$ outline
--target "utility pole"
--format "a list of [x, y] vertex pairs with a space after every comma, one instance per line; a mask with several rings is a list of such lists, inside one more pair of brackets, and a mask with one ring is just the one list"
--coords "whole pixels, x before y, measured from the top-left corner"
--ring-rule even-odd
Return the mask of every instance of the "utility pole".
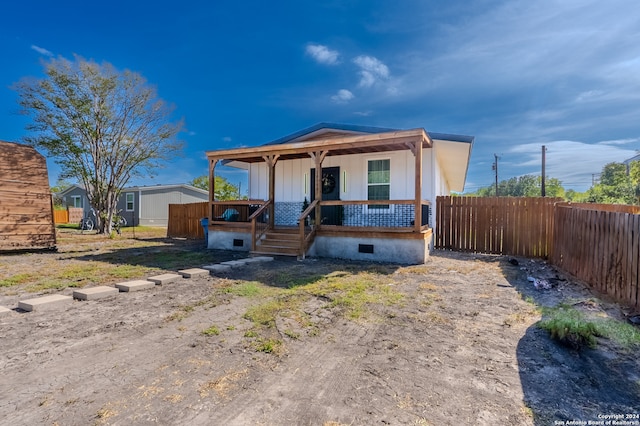
[[542, 165], [541, 186], [541, 196], [544, 197], [546, 196], [546, 174], [545, 170], [546, 164], [546, 148], [543, 144], [542, 149]]
[[496, 171], [495, 172], [495, 187], [496, 197], [499, 196], [498, 187], [498, 158], [497, 154], [494, 153], [494, 158], [495, 160], [492, 166], [492, 170]]

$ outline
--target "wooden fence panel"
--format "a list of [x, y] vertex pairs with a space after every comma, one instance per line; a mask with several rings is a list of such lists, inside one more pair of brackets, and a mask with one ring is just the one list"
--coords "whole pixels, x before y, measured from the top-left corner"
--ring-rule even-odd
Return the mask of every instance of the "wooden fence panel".
[[498, 254], [518, 255], [532, 257], [548, 257], [552, 246], [550, 229], [553, 221], [553, 205], [560, 199], [532, 197], [525, 198], [505, 197], [446, 197], [437, 197], [436, 214], [438, 218], [436, 233], [436, 248]]
[[640, 214], [628, 213], [634, 209], [619, 208], [600, 210], [562, 203], [556, 206], [554, 217], [553, 246], [553, 254], [550, 259], [552, 263], [574, 276], [584, 281], [593, 289], [612, 298], [619, 303], [636, 308], [640, 307], [639, 293], [640, 289]]
[[67, 210], [54, 210], [54, 223], [57, 224], [64, 224], [69, 223], [69, 214]]
[[167, 232], [167, 237], [175, 237], [197, 239], [204, 239], [204, 231], [200, 223], [201, 218], [208, 217], [209, 202], [198, 202], [200, 203], [178, 204], [169, 204], [169, 214]]

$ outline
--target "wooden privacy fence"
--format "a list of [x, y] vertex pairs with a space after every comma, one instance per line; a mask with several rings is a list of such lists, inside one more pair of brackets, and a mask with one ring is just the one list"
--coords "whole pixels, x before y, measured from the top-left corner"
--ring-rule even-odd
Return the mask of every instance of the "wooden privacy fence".
[[192, 239], [204, 238], [204, 231], [201, 225], [200, 219], [208, 216], [209, 202], [198, 202], [200, 203], [178, 204], [169, 204], [169, 211], [167, 235], [169, 237], [194, 238]]
[[548, 257], [551, 263], [582, 280], [594, 289], [609, 296], [618, 302], [629, 306], [640, 307], [640, 206], [565, 203], [560, 199], [547, 198], [503, 197], [447, 197], [437, 197], [436, 210], [436, 248], [529, 257]]
[[515, 255], [529, 257], [548, 257], [551, 250], [551, 238], [553, 230], [553, 205], [562, 200], [557, 198], [525, 197], [463, 197], [441, 196], [436, 199], [436, 248], [487, 253]]
[[55, 210], [53, 211], [54, 215], [54, 223], [57, 224], [64, 224], [69, 223], [69, 214], [67, 210]]
[[622, 304], [638, 307], [640, 303], [640, 280], [639, 276], [640, 236], [640, 207], [632, 206], [602, 207], [608, 210], [597, 210], [595, 205], [582, 205], [559, 203], [555, 210], [555, 230], [553, 238], [553, 253], [551, 259], [552, 263], [587, 283], [596, 290], [609, 296]]

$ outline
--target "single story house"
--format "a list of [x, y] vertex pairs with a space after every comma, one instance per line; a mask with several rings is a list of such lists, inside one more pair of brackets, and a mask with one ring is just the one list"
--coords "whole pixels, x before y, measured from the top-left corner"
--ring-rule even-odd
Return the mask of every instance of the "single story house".
[[0, 141], [0, 251], [28, 250], [37, 249], [54, 249], [56, 245], [56, 238], [54, 222], [52, 201], [45, 157], [40, 154], [31, 146], [16, 143]]
[[[209, 198], [208, 191], [185, 184], [177, 184], [175, 185], [138, 186], [123, 189], [116, 208], [129, 226], [135, 225], [166, 227], [168, 223], [168, 204], [183, 204], [201, 202], [207, 202]], [[58, 195], [66, 206], [83, 208], [85, 218], [90, 216], [91, 208], [84, 188], [78, 185], [72, 185]]]
[[[260, 146], [208, 151], [210, 186], [208, 248], [243, 250], [259, 253], [294, 255], [303, 259], [306, 255], [394, 262], [412, 264], [425, 262], [432, 247], [435, 203], [437, 196], [463, 191], [474, 137], [428, 132], [421, 128], [406, 130], [339, 124], [321, 123]], [[249, 200], [219, 201], [214, 199], [214, 176], [217, 163], [248, 170]]]

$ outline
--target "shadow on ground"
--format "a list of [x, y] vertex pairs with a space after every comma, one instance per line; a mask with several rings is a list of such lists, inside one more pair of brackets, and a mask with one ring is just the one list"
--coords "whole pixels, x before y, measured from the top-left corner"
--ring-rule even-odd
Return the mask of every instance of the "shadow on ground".
[[[539, 426], [552, 424], [556, 421], [576, 421], [581, 422], [600, 421], [604, 415], [619, 414], [637, 414], [640, 401], [640, 361], [635, 353], [615, 346], [605, 339], [600, 339], [595, 349], [586, 348], [578, 351], [562, 345], [550, 338], [547, 332], [535, 324], [528, 328], [518, 344], [516, 351], [525, 405], [532, 410], [534, 423]], [[582, 284], [573, 282], [553, 267], [542, 261], [518, 259], [519, 265], [512, 265], [506, 257], [501, 257], [500, 264], [506, 278], [525, 300], [532, 301], [539, 306], [551, 307], [563, 302], [573, 302], [594, 297]], [[548, 290], [538, 290], [527, 280], [528, 276], [551, 278], [556, 285]]]

